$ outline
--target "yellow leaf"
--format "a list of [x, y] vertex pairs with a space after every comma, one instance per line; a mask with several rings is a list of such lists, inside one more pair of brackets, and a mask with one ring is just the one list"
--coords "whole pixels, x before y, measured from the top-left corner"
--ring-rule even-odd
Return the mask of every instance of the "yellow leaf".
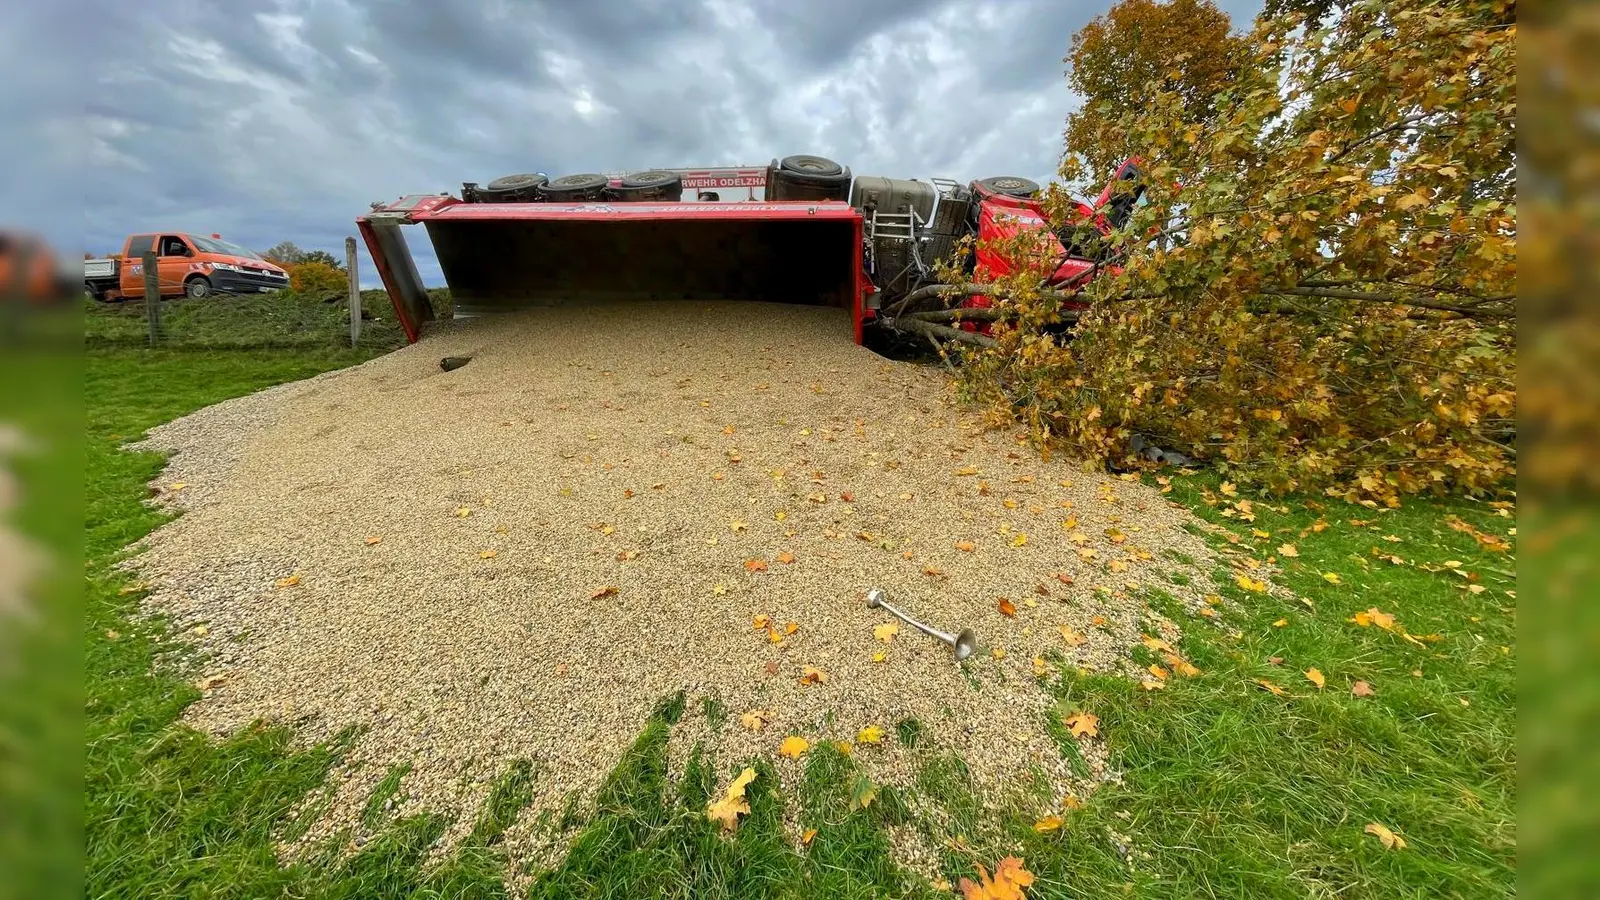
[[382, 536], [370, 536], [365, 539], [365, 544], [368, 546], [374, 546], [382, 542]]
[[1007, 509], [1014, 509], [1018, 508], [1018, 502], [1012, 499], [1008, 498], [1003, 501], [1003, 506]]
[[740, 719], [741, 723], [746, 729], [759, 732], [763, 727], [771, 721], [772, 715], [769, 710], [755, 709], [742, 714]]
[[792, 635], [796, 633], [799, 627], [797, 623], [790, 622], [785, 624], [783, 631], [784, 635]]
[[1169, 673], [1166, 669], [1156, 664], [1152, 664], [1148, 667], [1148, 671], [1158, 680], [1164, 680], [1168, 677]]
[[1064, 639], [1069, 645], [1074, 647], [1083, 645], [1087, 640], [1084, 635], [1068, 626], [1062, 625], [1060, 630]]
[[802, 845], [809, 846], [817, 835], [819, 831], [815, 828], [811, 828], [804, 831], [801, 837]]
[[1273, 627], [1277, 627], [1279, 628], [1286, 627], [1289, 623], [1286, 618], [1280, 618], [1272, 623]]
[[1079, 523], [1077, 517], [1074, 515], [1069, 515], [1069, 517], [1061, 522], [1061, 527], [1066, 530], [1072, 530], [1078, 528]]
[[276, 579], [275, 585], [279, 588], [288, 588], [298, 585], [302, 578], [297, 574], [292, 575]]
[[1269, 681], [1262, 679], [1257, 679], [1256, 683], [1266, 690], [1278, 696], [1288, 696], [1287, 691]]
[[1225, 481], [1220, 486], [1221, 493], [1225, 496], [1237, 496], [1237, 487], [1234, 483]]
[[1391, 614], [1383, 612], [1374, 606], [1373, 608], [1355, 614], [1350, 621], [1362, 627], [1368, 627], [1374, 625], [1382, 629], [1392, 631], [1395, 626], [1395, 617]]
[[877, 744], [881, 742], [884, 734], [883, 730], [877, 725], [870, 725], [861, 729], [858, 733], [856, 739], [858, 743], [869, 744]]
[[980, 881], [975, 883], [966, 878], [960, 879], [959, 885], [965, 900], [1024, 900], [1023, 889], [1033, 884], [1035, 879], [1034, 875], [1023, 867], [1023, 860], [1016, 857], [1006, 857], [997, 865], [993, 879], [982, 865], [977, 865]]
[[777, 555], [776, 559], [778, 563], [787, 564], [793, 564], [796, 560], [796, 556], [792, 553], [788, 551], [784, 551]]
[[872, 654], [871, 661], [874, 663], [882, 663], [886, 661], [887, 655], [886, 651], [879, 651]]
[[1376, 836], [1385, 849], [1398, 850], [1406, 849], [1407, 844], [1404, 838], [1395, 833], [1385, 825], [1375, 822], [1367, 824], [1364, 828], [1364, 833]]
[[832, 746], [841, 754], [847, 756], [853, 755], [854, 746], [851, 742], [844, 740], [837, 740], [832, 742]]
[[899, 630], [898, 624], [890, 622], [878, 625], [873, 627], [873, 634], [876, 639], [886, 644], [892, 641]]
[[756, 771], [752, 768], [746, 767], [730, 785], [723, 799], [708, 804], [707, 809], [708, 818], [721, 824], [724, 831], [732, 831], [737, 825], [737, 816], [751, 812], [745, 796], [746, 787], [756, 778]]
[[1142, 635], [1141, 640], [1143, 645], [1154, 652], [1166, 653], [1170, 654], [1176, 652], [1174, 648], [1166, 641], [1149, 635]]
[[1312, 683], [1319, 689], [1324, 689], [1326, 681], [1324, 674], [1318, 669], [1313, 667], [1306, 670], [1304, 674], [1308, 681]]
[[1254, 592], [1265, 592], [1266, 588], [1264, 581], [1253, 579], [1243, 572], [1236, 574], [1236, 583], [1242, 588]]
[[735, 532], [743, 532], [748, 528], [747, 523], [737, 520], [730, 522], [730, 529]]
[[1291, 558], [1298, 557], [1299, 555], [1297, 548], [1294, 544], [1284, 544], [1279, 546], [1277, 551], [1281, 556]]
[[975, 552], [976, 546], [972, 541], [963, 540], [955, 543], [955, 549], [965, 552]]
[[1068, 727], [1074, 737], [1096, 737], [1099, 733], [1100, 719], [1093, 714], [1081, 711], [1076, 711], [1064, 719], [1064, 724]]
[[1269, 532], [1259, 528], [1252, 528], [1252, 534], [1256, 537], [1262, 539], [1268, 538], [1271, 536]]
[[1043, 833], [1054, 831], [1059, 829], [1064, 822], [1059, 816], [1049, 815], [1038, 820], [1032, 827], [1036, 832]]
[[783, 510], [779, 510], [774, 513], [774, 519], [781, 522], [787, 519], [787, 512]]
[[497, 555], [497, 551], [492, 549], [480, 551], [479, 558], [485, 560], [492, 559]]
[[1342, 584], [1342, 580], [1338, 574], [1330, 572], [1323, 573], [1324, 580], [1331, 584], [1338, 585]]
[[999, 647], [991, 648], [991, 655], [994, 659], [999, 660], [1005, 658], [1006, 654], [1006, 649]]
[[1028, 539], [1026, 533], [1019, 533], [1014, 536], [1010, 542], [1011, 547], [1021, 547], [1027, 544]]
[[810, 744], [806, 739], [796, 736], [787, 736], [780, 745], [779, 754], [791, 759], [797, 759], [809, 749]]
[[1043, 677], [1049, 674], [1049, 670], [1048, 665], [1043, 658], [1035, 656], [1031, 660], [1033, 671], [1036, 677]]
[[466, 507], [459, 507], [455, 512], [456, 517], [465, 518], [471, 514], [470, 508]]
[[1180, 658], [1170, 657], [1168, 663], [1172, 666], [1175, 673], [1183, 677], [1193, 678], [1201, 674], [1200, 670], [1191, 663]]
[[799, 681], [801, 685], [826, 683], [827, 679], [826, 674], [816, 667], [810, 666], [803, 666], [802, 671], [802, 676]]
[[958, 476], [970, 476], [978, 474], [979, 469], [975, 466], [966, 466], [956, 471], [954, 474]]

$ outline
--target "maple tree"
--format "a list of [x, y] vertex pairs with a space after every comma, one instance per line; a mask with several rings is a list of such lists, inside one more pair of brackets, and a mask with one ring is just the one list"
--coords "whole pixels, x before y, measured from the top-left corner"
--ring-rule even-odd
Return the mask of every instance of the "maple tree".
[[1066, 152], [1078, 156], [1091, 177], [1103, 184], [1123, 159], [1141, 152], [1118, 127], [1123, 111], [1148, 103], [1159, 90], [1181, 94], [1187, 116], [1194, 121], [1209, 119], [1216, 107], [1214, 96], [1227, 87], [1248, 49], [1242, 38], [1231, 33], [1231, 18], [1209, 0], [1122, 0], [1074, 34], [1069, 51], [1069, 84], [1084, 100], [1066, 121]]
[[[1075, 293], [1040, 289], [1057, 260], [1020, 241], [994, 248], [1023, 263], [997, 281], [992, 340], [971, 348], [965, 372], [974, 393], [1027, 423], [1041, 442], [1062, 445], [1091, 461], [1143, 466], [1132, 437], [1199, 457], [1231, 481], [1275, 491], [1320, 490], [1353, 500], [1397, 506], [1403, 495], [1498, 492], [1514, 477], [1516, 388], [1515, 7], [1504, 0], [1341, 1], [1323, 28], [1306, 27], [1306, 11], [1293, 5], [1259, 18], [1246, 40], [1252, 51], [1236, 64], [1205, 116], [1196, 115], [1182, 86], [1144, 83], [1146, 102], [1107, 111], [1117, 132], [1142, 155], [1145, 191], [1126, 224], [1103, 240], [1104, 270]], [[1055, 186], [1044, 200], [1052, 222], [1064, 229], [1075, 213], [1066, 192]], [[1085, 162], [1068, 153], [1060, 175], [1069, 184], [1082, 180]], [[1066, 311], [1064, 298], [1089, 306]]]

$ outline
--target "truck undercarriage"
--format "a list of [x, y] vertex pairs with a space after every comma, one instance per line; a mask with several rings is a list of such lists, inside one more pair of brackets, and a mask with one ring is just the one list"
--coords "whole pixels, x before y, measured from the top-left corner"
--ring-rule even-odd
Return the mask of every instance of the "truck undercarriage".
[[[1100, 239], [1124, 222], [1138, 196], [1138, 169], [1130, 160], [1094, 202], [1080, 202], [1069, 226], [1053, 231], [1040, 206], [1038, 184], [1012, 175], [979, 179], [964, 185], [948, 179], [915, 180], [852, 175], [849, 169], [820, 156], [790, 156], [761, 168], [644, 171], [616, 176], [585, 174], [551, 179], [539, 174], [505, 176], [485, 185], [464, 182], [461, 195], [412, 195], [374, 206], [357, 224], [410, 341], [435, 314], [399, 227], [421, 223], [430, 239], [459, 315], [475, 316], [578, 299], [735, 299], [834, 306], [849, 310], [857, 344], [873, 332], [987, 344], [993, 290], [985, 286], [1023, 264], [1006, 250], [1016, 235], [1048, 257], [1043, 288], [1059, 290], [1079, 286], [1101, 270]], [[950, 262], [964, 262], [965, 283], [943, 284]], [[721, 200], [728, 189], [748, 191], [749, 200]]]

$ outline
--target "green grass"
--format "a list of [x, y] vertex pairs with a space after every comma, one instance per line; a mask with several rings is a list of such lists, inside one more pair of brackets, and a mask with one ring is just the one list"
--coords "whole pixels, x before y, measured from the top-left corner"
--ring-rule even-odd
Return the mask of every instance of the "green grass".
[[[349, 347], [349, 310], [343, 297], [331, 299], [286, 292], [237, 296], [219, 295], [202, 299], [174, 298], [162, 302], [162, 347], [172, 349], [295, 349], [318, 350]], [[84, 344], [95, 349], [148, 347], [148, 325], [143, 301], [104, 303], [84, 300]], [[382, 290], [362, 291], [362, 305], [365, 316], [358, 347], [376, 353], [398, 345], [405, 340], [387, 295]], [[438, 316], [449, 317], [451, 308], [448, 292], [438, 288], [429, 292]]]
[[[1013, 852], [1039, 877], [1029, 896], [1481, 897], [1513, 894], [1515, 843], [1515, 561], [1447, 525], [1452, 516], [1503, 537], [1514, 523], [1482, 504], [1421, 502], [1391, 513], [1290, 499], [1279, 512], [1258, 500], [1252, 524], [1225, 519], [1201, 497], [1209, 478], [1177, 479], [1173, 496], [1240, 535], [1239, 554], [1264, 558], [1285, 542], [1298, 547], [1280, 579], [1294, 597], [1274, 597], [1231, 588], [1216, 621], [1170, 609], [1186, 626], [1182, 648], [1203, 674], [1148, 693], [1121, 679], [1063, 673], [1052, 684], [1060, 709], [1095, 712], [1125, 784], [1100, 790], [1056, 832], [1036, 833], [1030, 820], [980, 807], [971, 797], [963, 762], [942, 752], [919, 722], [898, 722], [888, 740], [916, 746], [928, 759], [911, 790], [881, 789], [865, 809], [850, 801], [864, 787], [852, 759], [826, 744], [812, 749], [797, 795], [784, 796], [767, 762], [717, 759], [698, 747], [679, 783], [668, 779], [665, 751], [671, 725], [689, 708], [732, 728], [716, 698], [665, 698], [591, 807], [574, 803], [563, 818], [578, 827], [571, 853], [552, 872], [532, 873], [532, 897], [936, 897], [925, 882], [893, 865], [889, 829], [922, 830], [951, 883]], [[177, 716], [198, 694], [184, 679], [152, 666], [172, 644], [158, 627], [129, 620], [138, 598], [112, 564], [162, 517], [140, 502], [162, 460], [118, 449], [145, 429], [208, 403], [364, 359], [371, 351], [336, 350], [331, 340], [314, 351], [92, 351], [85, 372], [86, 571], [84, 827], [87, 858], [84, 893], [92, 897], [501, 897], [501, 834], [526, 804], [541, 775], [534, 764], [511, 760], [463, 846], [437, 866], [423, 865], [426, 848], [447, 824], [432, 817], [388, 818], [380, 790], [367, 810], [384, 831], [355, 855], [283, 868], [273, 853], [273, 840], [294, 830], [296, 805], [318, 796], [343, 744], [297, 750], [283, 729], [257, 728], [217, 743], [177, 725]], [[752, 811], [732, 837], [721, 836], [702, 811], [714, 792], [747, 763], [760, 773], [747, 792]], [[1420, 643], [1348, 620], [1369, 606], [1391, 613]], [[1387, 851], [1361, 829], [1382, 822], [1410, 842], [1406, 850]], [[787, 814], [817, 835], [795, 852], [781, 824]], [[935, 832], [913, 813], [922, 803], [941, 808], [950, 832]], [[1314, 665], [1327, 675], [1321, 691], [1300, 674]], [[1357, 679], [1375, 687], [1370, 699], [1350, 696]], [[1269, 679], [1291, 695], [1268, 694], [1255, 680]], [[1473, 594], [1459, 571], [1474, 573], [1484, 590]], [[384, 784], [403, 795], [403, 768]], [[1070, 759], [1074, 739], [1053, 726]], [[1300, 534], [1321, 519], [1327, 529]]]

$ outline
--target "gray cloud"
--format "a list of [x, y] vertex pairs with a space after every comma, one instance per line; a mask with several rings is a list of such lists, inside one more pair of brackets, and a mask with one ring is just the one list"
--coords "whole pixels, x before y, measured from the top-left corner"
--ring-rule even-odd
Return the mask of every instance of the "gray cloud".
[[[773, 156], [806, 151], [834, 157], [860, 173], [968, 178], [1007, 172], [1046, 179], [1057, 165], [1063, 120], [1074, 104], [1060, 63], [1073, 32], [1105, 7], [1048, 0], [885, 0], [863, 4], [854, 0], [583, 0], [537, 3], [485, 0], [159, 0], [133, 5], [92, 1], [27, 9], [0, 40], [11, 66], [47, 74], [38, 92], [7, 92], [0, 109], [8, 134], [25, 136], [0, 151], [7, 172], [27, 175], [10, 188], [15, 206], [64, 245], [109, 251], [128, 231], [167, 228], [212, 232], [261, 248], [288, 238], [305, 247], [337, 250], [368, 202], [527, 170], [561, 174], [643, 167], [761, 163]], [[425, 277], [438, 278], [424, 237], [414, 241]], [[1229, 3], [1236, 18], [1254, 14], [1254, 0]]]

